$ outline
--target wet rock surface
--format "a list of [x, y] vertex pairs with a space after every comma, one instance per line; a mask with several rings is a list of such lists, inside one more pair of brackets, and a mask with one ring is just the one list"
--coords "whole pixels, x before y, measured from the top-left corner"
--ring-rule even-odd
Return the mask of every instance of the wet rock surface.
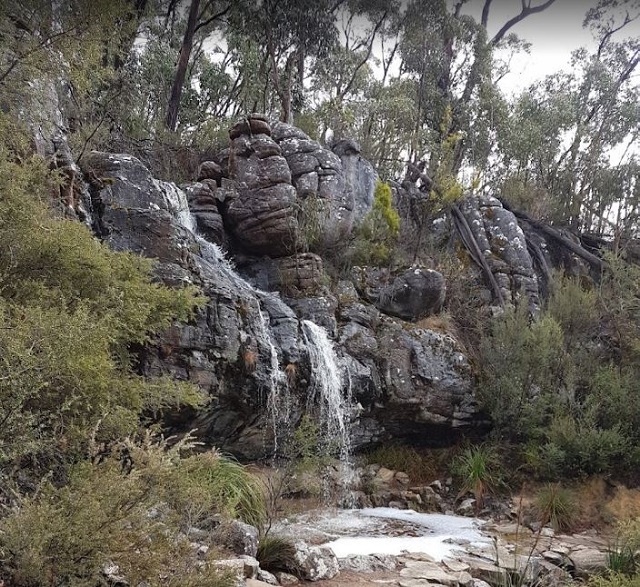
[[[139, 160], [128, 156], [94, 152], [85, 158], [86, 171], [106, 180], [92, 187], [95, 232], [114, 249], [131, 251], [159, 260], [155, 274], [169, 285], [196, 284], [209, 299], [190, 324], [173, 326], [141, 353], [140, 366], [144, 375], [168, 374], [177, 379], [194, 382], [216, 399], [200, 412], [169, 415], [169, 423], [177, 429], [197, 428], [200, 438], [248, 460], [261, 458], [273, 451], [274, 432], [269, 423], [268, 395], [276, 384], [291, 393], [291, 418], [300, 417], [310, 381], [309, 354], [299, 321], [312, 320], [336, 340], [338, 366], [348, 374], [353, 395], [360, 408], [353, 414], [354, 446], [358, 449], [387, 438], [426, 438], [472, 424], [475, 411], [472, 371], [452, 338], [427, 330], [407, 326], [404, 321], [384, 315], [359, 294], [352, 284], [343, 283], [337, 295], [328, 288], [321, 257], [309, 252], [243, 262], [243, 272], [258, 288], [242, 278], [215, 242], [235, 238], [233, 233], [220, 232], [227, 224], [229, 198], [233, 202], [239, 186], [230, 180], [206, 178], [181, 190], [171, 183], [156, 180]], [[271, 139], [266, 135], [258, 138], [263, 149]], [[283, 289], [286, 298], [263, 290]], [[435, 288], [437, 298], [443, 289]]]
[[[530, 584], [557, 586], [566, 585], [574, 578], [584, 578], [604, 570], [607, 547], [605, 539], [587, 534], [557, 535], [548, 527], [543, 533], [535, 533], [525, 527], [516, 524], [477, 520], [473, 522], [484, 539], [479, 540], [464, 533], [449, 539], [452, 550], [444, 555], [427, 547], [424, 551], [418, 547], [393, 555], [385, 554], [384, 549], [391, 547], [394, 540], [417, 534], [428, 536], [442, 531], [435, 526], [429, 529], [429, 521], [423, 527], [409, 523], [412, 514], [400, 512], [396, 515], [408, 518], [404, 525], [389, 526], [388, 521], [378, 517], [378, 525], [360, 522], [356, 513], [349, 512], [332, 514], [318, 512], [303, 515], [301, 525], [293, 525], [290, 531], [304, 534], [306, 528], [313, 531], [306, 540], [321, 540], [327, 537], [350, 536], [357, 537], [353, 544], [354, 551], [358, 549], [358, 540], [366, 541], [368, 536], [385, 535], [380, 552], [373, 554], [342, 554], [338, 556], [340, 573], [331, 580], [315, 582], [320, 587], [334, 587], [350, 585], [374, 585], [385, 584], [395, 586], [420, 587], [432, 585], [444, 585], [448, 587], [497, 587], [517, 578], [523, 578]], [[451, 531], [459, 524], [457, 517], [447, 516], [453, 524]], [[513, 525], [518, 526], [518, 542], [514, 540]]]

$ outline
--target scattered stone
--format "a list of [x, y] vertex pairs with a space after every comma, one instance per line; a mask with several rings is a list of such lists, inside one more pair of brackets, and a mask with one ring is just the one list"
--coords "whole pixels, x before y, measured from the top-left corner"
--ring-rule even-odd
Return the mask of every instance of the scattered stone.
[[298, 540], [295, 544], [296, 553], [295, 551], [294, 559], [299, 568], [303, 578], [312, 581], [316, 581], [324, 579], [330, 579], [337, 575], [339, 571], [339, 565], [337, 557], [331, 549], [327, 547], [317, 546], [310, 546], [303, 542]]
[[360, 573], [369, 573], [377, 571], [390, 570], [395, 570], [397, 565], [395, 557], [388, 555], [378, 554], [372, 555], [354, 555], [344, 558], [339, 559], [339, 566], [340, 570], [348, 570]]
[[223, 524], [216, 528], [212, 534], [212, 542], [230, 549], [234, 554], [241, 555], [247, 555], [250, 557], [255, 557], [257, 553], [258, 543], [258, 531], [255, 527], [237, 520], [232, 520]]
[[571, 552], [569, 557], [575, 568], [575, 574], [580, 577], [585, 577], [604, 570], [607, 568], [607, 563], [608, 557], [607, 553], [591, 548], [584, 548], [586, 549], [576, 550]]
[[460, 505], [456, 508], [456, 512], [461, 515], [470, 515], [474, 513], [476, 509], [476, 500], [472, 498], [468, 498], [463, 500]]
[[435, 563], [421, 562], [411, 562], [403, 569], [400, 572], [401, 577], [415, 579], [424, 579], [428, 581], [450, 586], [458, 585], [458, 581], [455, 575], [448, 573]]
[[543, 558], [558, 566], [562, 565], [566, 561], [565, 557], [561, 554], [557, 552], [551, 551], [544, 551], [542, 554]]
[[398, 561], [406, 565], [411, 564], [416, 561], [421, 562], [435, 563], [437, 561], [433, 557], [426, 553], [406, 553], [399, 557], [398, 556]]
[[442, 561], [443, 565], [450, 571], [459, 573], [460, 572], [464, 572], [469, 570], [469, 565], [462, 561], [455, 559], [448, 558], [444, 558]]
[[258, 560], [253, 557], [245, 555], [241, 555], [239, 558], [244, 562], [244, 576], [247, 578], [257, 578], [259, 570], [259, 564]]
[[270, 585], [279, 585], [278, 581], [275, 575], [267, 571], [259, 568], [256, 579]]
[[280, 584], [284, 586], [289, 585], [299, 584], [300, 580], [295, 576], [285, 572], [276, 572], [275, 575]]

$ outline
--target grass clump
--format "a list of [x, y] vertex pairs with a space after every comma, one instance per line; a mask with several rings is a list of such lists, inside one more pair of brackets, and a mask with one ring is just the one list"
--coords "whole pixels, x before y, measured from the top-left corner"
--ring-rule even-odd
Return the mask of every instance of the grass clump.
[[299, 571], [299, 566], [295, 559], [296, 550], [292, 541], [287, 538], [276, 536], [268, 535], [260, 538], [256, 557], [259, 562], [262, 569], [274, 573], [280, 571], [290, 572], [296, 575]]
[[368, 453], [365, 458], [367, 464], [377, 464], [390, 470], [401, 471], [407, 474], [413, 483], [425, 483], [431, 481], [437, 477], [437, 469], [433, 459], [428, 455], [420, 452], [413, 447], [395, 443], [390, 443], [378, 447]]
[[578, 506], [570, 490], [557, 483], [555, 484], [549, 484], [541, 488], [537, 493], [535, 503], [535, 508], [539, 521], [542, 525], [549, 524], [557, 532], [570, 530], [575, 523], [578, 515]]
[[483, 506], [487, 495], [498, 490], [502, 483], [502, 476], [500, 470], [500, 461], [494, 448], [487, 445], [481, 445], [468, 448], [454, 458], [452, 465], [452, 471], [460, 484], [458, 499], [468, 493], [472, 493], [476, 502], [476, 510], [480, 510]]

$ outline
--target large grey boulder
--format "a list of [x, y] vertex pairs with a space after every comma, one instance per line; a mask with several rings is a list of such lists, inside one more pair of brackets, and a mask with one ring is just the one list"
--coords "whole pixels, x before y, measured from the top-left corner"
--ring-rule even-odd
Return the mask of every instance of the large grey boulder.
[[299, 244], [300, 238], [296, 213], [296, 191], [291, 182], [291, 174], [287, 161], [281, 154], [280, 146], [269, 137], [271, 130], [265, 121], [256, 120], [255, 124], [260, 124], [254, 129], [264, 131], [255, 135], [246, 120], [236, 124], [230, 131], [231, 140], [229, 163], [229, 176], [235, 183], [238, 196], [227, 200], [224, 215], [225, 221], [234, 237], [246, 251], [276, 257], [288, 255], [295, 252]]
[[355, 195], [360, 190], [355, 177], [350, 178], [355, 184], [348, 189], [345, 174], [340, 157], [311, 139], [302, 131], [296, 127], [280, 122], [272, 124], [272, 137], [278, 144], [287, 161], [300, 205], [304, 212], [306, 227], [304, 231], [312, 249], [319, 247], [332, 247], [350, 235], [354, 223]]
[[295, 562], [298, 567], [302, 578], [313, 582], [325, 579], [330, 579], [336, 576], [339, 572], [339, 565], [337, 557], [330, 548], [319, 546], [310, 546], [301, 540], [295, 543], [296, 551], [294, 557]]
[[440, 311], [445, 299], [446, 289], [445, 280], [442, 274], [431, 269], [411, 268], [393, 276], [386, 270], [366, 268], [354, 268], [354, 278], [356, 286], [364, 298], [386, 314], [398, 317], [408, 321], [416, 321]]
[[355, 140], [343, 139], [333, 145], [332, 150], [340, 159], [345, 179], [345, 187], [350, 199], [353, 199], [353, 215], [354, 223], [359, 223], [371, 210], [373, 205], [378, 175], [371, 163], [361, 156], [361, 147]]
[[221, 524], [214, 530], [211, 538], [213, 543], [227, 548], [236, 555], [244, 555], [255, 558], [257, 553], [258, 545], [258, 531], [255, 527], [237, 520], [230, 520]]

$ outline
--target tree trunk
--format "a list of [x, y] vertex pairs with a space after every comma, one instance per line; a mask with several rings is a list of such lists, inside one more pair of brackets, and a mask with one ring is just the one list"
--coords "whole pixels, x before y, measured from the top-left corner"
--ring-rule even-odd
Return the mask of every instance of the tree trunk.
[[178, 61], [176, 68], [166, 115], [166, 126], [170, 131], [175, 132], [177, 126], [180, 101], [189, 62], [193, 46], [193, 41], [197, 23], [200, 0], [192, 0], [190, 7], [187, 25], [182, 44]]

